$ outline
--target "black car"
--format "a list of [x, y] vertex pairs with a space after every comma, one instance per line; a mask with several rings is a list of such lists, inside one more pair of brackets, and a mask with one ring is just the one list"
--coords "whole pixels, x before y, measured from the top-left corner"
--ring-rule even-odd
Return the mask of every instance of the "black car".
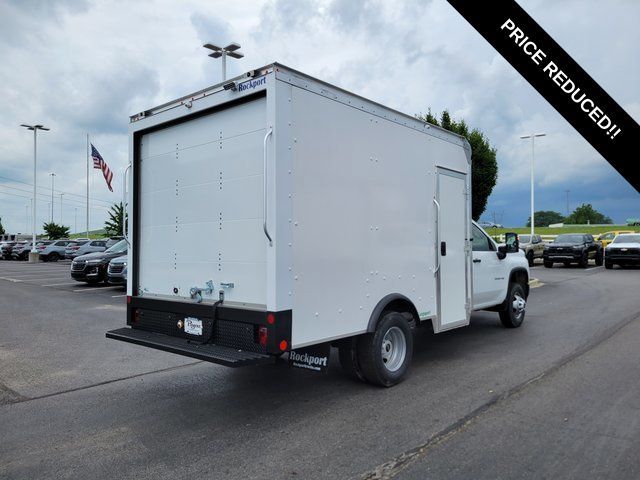
[[122, 240], [102, 252], [94, 252], [76, 257], [72, 262], [70, 272], [73, 279], [79, 281], [90, 283], [107, 282], [107, 270], [110, 260], [127, 254], [128, 245], [126, 240]]
[[0, 255], [3, 259], [10, 260], [13, 247], [18, 243], [15, 241], [5, 241], [1, 243], [0, 244]]
[[592, 235], [579, 233], [575, 234], [559, 234], [553, 242], [545, 246], [543, 254], [543, 263], [546, 268], [551, 268], [554, 263], [562, 263], [566, 266], [572, 263], [578, 263], [582, 268], [587, 267], [589, 259], [594, 259], [597, 266], [603, 266], [603, 250], [601, 244], [595, 241]]

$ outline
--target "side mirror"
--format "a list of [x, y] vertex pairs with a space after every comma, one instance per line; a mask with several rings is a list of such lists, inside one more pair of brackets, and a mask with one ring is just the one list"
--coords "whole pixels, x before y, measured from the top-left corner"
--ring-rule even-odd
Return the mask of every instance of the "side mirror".
[[513, 232], [509, 232], [505, 234], [505, 253], [517, 253], [519, 250], [519, 242], [517, 234]]

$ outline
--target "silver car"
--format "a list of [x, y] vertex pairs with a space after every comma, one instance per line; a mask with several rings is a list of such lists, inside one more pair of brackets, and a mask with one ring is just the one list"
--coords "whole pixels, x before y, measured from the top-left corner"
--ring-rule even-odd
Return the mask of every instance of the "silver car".
[[128, 255], [123, 255], [125, 256], [118, 257], [111, 260], [108, 266], [107, 273], [107, 282], [110, 284], [116, 285], [120, 284], [125, 286], [127, 282], [127, 267]]
[[78, 256], [83, 255], [88, 253], [99, 252], [106, 250], [107, 246], [107, 240], [87, 240], [79, 241], [72, 241], [66, 246], [65, 253], [65, 258], [72, 259]]
[[41, 259], [46, 262], [46, 261], [50, 261], [55, 262], [65, 257], [65, 250], [66, 246], [70, 243], [70, 240], [56, 240], [47, 245], [43, 244], [37, 245], [37, 249]]

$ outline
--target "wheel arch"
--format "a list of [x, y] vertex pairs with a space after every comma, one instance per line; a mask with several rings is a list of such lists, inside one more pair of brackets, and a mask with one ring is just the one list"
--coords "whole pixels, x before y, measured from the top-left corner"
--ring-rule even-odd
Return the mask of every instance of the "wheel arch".
[[387, 311], [393, 311], [410, 314], [413, 318], [417, 325], [419, 321], [419, 316], [416, 308], [412, 301], [407, 297], [398, 293], [391, 293], [381, 299], [374, 308], [370, 316], [367, 328], [367, 332], [375, 332], [378, 323], [382, 317], [382, 314]]
[[512, 270], [509, 277], [509, 284], [514, 283], [521, 283], [525, 291], [525, 294], [528, 298], [529, 292], [529, 272], [524, 268], [520, 267]]

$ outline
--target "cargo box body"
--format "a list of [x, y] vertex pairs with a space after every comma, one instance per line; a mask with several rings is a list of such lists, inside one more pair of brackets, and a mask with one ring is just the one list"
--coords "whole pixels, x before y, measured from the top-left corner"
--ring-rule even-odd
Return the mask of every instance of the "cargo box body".
[[[203, 318], [203, 334], [209, 343], [266, 355], [354, 336], [371, 330], [372, 322], [388, 302], [400, 299], [411, 304], [418, 321], [431, 321], [436, 332], [468, 324], [471, 307], [470, 193], [470, 151], [465, 139], [275, 63], [254, 72], [131, 117], [132, 198], [129, 204], [131, 242], [128, 289], [128, 325], [151, 335], [133, 342], [158, 348], [156, 335], [166, 335], [190, 341], [199, 340], [183, 329], [188, 318]], [[191, 355], [172, 347], [163, 349]]]

